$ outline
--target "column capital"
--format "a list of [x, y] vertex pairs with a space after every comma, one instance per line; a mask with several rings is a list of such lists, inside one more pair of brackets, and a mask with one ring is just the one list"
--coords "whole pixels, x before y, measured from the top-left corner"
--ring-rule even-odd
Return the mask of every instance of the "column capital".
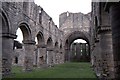
[[0, 37], [4, 37], [16, 39], [17, 37], [17, 35], [10, 33], [0, 33]]
[[46, 48], [46, 45], [44, 44], [37, 44], [37, 48]]
[[25, 44], [31, 44], [35, 45], [37, 43], [35, 41], [31, 40], [23, 40], [22, 42]]
[[54, 48], [47, 48], [47, 51], [54, 51]]

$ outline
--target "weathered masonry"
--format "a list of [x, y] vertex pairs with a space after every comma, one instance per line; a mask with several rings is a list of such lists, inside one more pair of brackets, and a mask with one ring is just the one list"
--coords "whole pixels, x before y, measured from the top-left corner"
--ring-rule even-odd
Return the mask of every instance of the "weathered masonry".
[[88, 43], [89, 49], [90, 47], [90, 30], [89, 32], [90, 28], [90, 19], [91, 21], [90, 13], [86, 14], [80, 13], [76, 13], [64, 12], [66, 13], [62, 13], [59, 18], [59, 22], [60, 20], [59, 24], [60, 30], [62, 30], [64, 34], [63, 35], [63, 44], [65, 57], [65, 61], [70, 61], [70, 56], [71, 58], [70, 54], [73, 52], [71, 52], [71, 48], [70, 47], [73, 41], [77, 39], [83, 39]]
[[120, 49], [119, 51], [120, 43], [120, 35], [119, 37], [120, 30], [119, 25], [120, 27], [120, 2], [111, 2], [107, 1], [109, 2], [94, 2], [92, 4], [92, 11], [91, 15], [92, 17], [90, 33], [91, 31], [91, 57], [92, 55], [91, 61], [93, 66], [96, 73], [99, 78], [103, 78], [109, 80], [107, 79], [111, 80], [112, 79], [119, 80], [120, 76], [120, 68], [119, 64], [120, 58]]
[[[32, 69], [34, 65], [40, 67], [45, 64], [47, 65], [45, 66], [51, 66], [55, 64], [59, 64], [64, 62], [63, 47], [62, 43], [64, 42], [62, 40], [63, 36], [63, 32], [59, 30], [52, 20], [52, 18], [39, 6], [38, 6], [33, 2], [2, 2], [2, 6], [0, 16], [1, 21], [2, 19], [1, 33], [0, 31], [2, 42], [2, 72], [3, 76], [11, 73], [11, 71], [12, 59], [14, 58], [16, 63], [19, 63], [19, 65], [22, 65], [24, 70], [27, 71], [33, 70]], [[21, 46], [22, 47], [16, 45], [20, 43], [18, 43], [15, 41], [13, 40], [17, 37], [16, 33], [18, 28], [20, 28], [23, 34], [23, 42]], [[38, 43], [35, 42], [35, 38], [37, 37]], [[37, 58], [37, 60], [34, 59]], [[20, 61], [17, 60], [19, 59]], [[38, 57], [35, 57], [36, 56]], [[57, 58], [58, 57], [60, 58]]]
[[[38, 6], [33, 2], [0, 2], [0, 25], [1, 23], [0, 30], [0, 44], [1, 44], [0, 48], [2, 52], [1, 51], [0, 58], [1, 56], [0, 65], [0, 70], [3, 76], [3, 77], [8, 75], [11, 74], [11, 70], [12, 64], [22, 66], [24, 71], [32, 71], [33, 67], [39, 67], [37, 68], [46, 67], [51, 67], [55, 65], [53, 64], [61, 64], [68, 61], [72, 61], [74, 59], [79, 61], [81, 60], [80, 58], [82, 54], [83, 56], [85, 61], [87, 57], [87, 60], [91, 62], [93, 68], [97, 76], [102, 79], [109, 80], [115, 79], [119, 80], [120, 76], [120, 49], [119, 51], [120, 45], [120, 14], [120, 2], [92, 2], [92, 12], [87, 14], [79, 13], [75, 13], [65, 12], [59, 15], [59, 29], [54, 23], [52, 19], [44, 10], [44, 9], [39, 6]], [[17, 37], [16, 33], [18, 29], [19, 28], [20, 28], [22, 32], [23, 36], [23, 42], [21, 43], [15, 40]], [[75, 46], [80, 46], [82, 49], [84, 46], [85, 52], [87, 48], [87, 54], [84, 54], [76, 48], [76, 53], [75, 55], [71, 54], [74, 50], [75, 52]], [[72, 44], [75, 39], [83, 39], [88, 43], [84, 44]], [[37, 43], [35, 40], [37, 37]], [[79, 52], [81, 53], [77, 54]]]
[[[2, 29], [1, 33], [2, 43], [2, 72], [3, 76], [11, 74], [11, 68], [12, 64], [23, 66], [23, 70], [27, 71], [31, 71], [33, 68], [34, 67], [50, 67], [54, 65], [55, 64], [60, 64], [65, 62], [63, 61], [68, 61], [67, 58], [68, 58], [67, 55], [69, 55], [69, 50], [70, 46], [73, 41], [74, 40], [78, 38], [82, 38], [86, 40], [88, 43], [89, 45], [90, 39], [89, 35], [90, 21], [90, 14], [85, 14], [87, 15], [80, 13], [72, 13], [66, 12], [60, 15], [60, 29], [55, 25], [51, 17], [39, 6], [38, 6], [33, 2], [3, 2], [2, 5], [0, 16], [0, 17], [2, 20]], [[13, 40], [17, 38], [16, 31], [17, 33], [18, 28], [20, 28], [22, 32], [23, 36], [23, 42], [22, 44], [17, 41]], [[35, 39], [37, 36], [37, 42], [36, 44]], [[70, 27], [71, 25], [71, 29]]]

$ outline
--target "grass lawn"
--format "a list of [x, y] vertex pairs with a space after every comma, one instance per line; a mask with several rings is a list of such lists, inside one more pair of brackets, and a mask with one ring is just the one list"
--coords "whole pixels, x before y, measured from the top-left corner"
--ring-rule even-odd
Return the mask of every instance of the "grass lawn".
[[90, 67], [90, 63], [85, 63], [81, 62], [81, 63], [74, 62], [72, 63], [68, 63], [56, 65], [55, 66], [50, 68], [44, 69], [39, 68], [39, 69], [37, 68], [35, 69], [31, 72], [23, 72], [21, 68], [22, 67], [18, 67], [14, 66], [12, 72], [15, 73], [13, 77], [14, 78], [96, 78], [96, 75], [95, 77], [94, 73]]

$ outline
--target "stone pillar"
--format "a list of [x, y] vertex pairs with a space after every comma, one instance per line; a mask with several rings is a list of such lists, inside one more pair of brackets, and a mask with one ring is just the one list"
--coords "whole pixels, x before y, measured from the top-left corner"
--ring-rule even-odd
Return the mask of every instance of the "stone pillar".
[[86, 61], [86, 43], [81, 44], [84, 46], [82, 46], [83, 48], [82, 47], [83, 52], [83, 61]]
[[53, 48], [47, 48], [47, 65], [50, 67], [54, 66], [53, 65], [53, 52], [54, 54]]
[[35, 47], [33, 57], [33, 63], [34, 67], [37, 67], [38, 55], [39, 52], [37, 47]]
[[74, 42], [72, 45], [71, 43], [71, 61], [74, 61], [76, 52], [76, 46]]
[[92, 57], [93, 59], [93, 67], [96, 74], [99, 78], [101, 78], [102, 72], [102, 62], [101, 51], [100, 42], [96, 41], [95, 42], [93, 45]]
[[61, 49], [58, 51], [59, 55], [59, 64], [65, 63], [64, 62], [64, 57], [63, 50]]
[[59, 60], [59, 64], [63, 63], [63, 52], [61, 51], [59, 51], [59, 57], [60, 55]]
[[65, 61], [69, 61], [70, 49], [71, 48], [66, 48], [65, 51]]
[[57, 54], [56, 50], [54, 50], [53, 57], [53, 63], [56, 64], [57, 64]]
[[13, 54], [13, 50], [14, 40], [16, 37], [16, 35], [11, 34], [7, 33], [9, 34], [3, 34], [0, 36], [0, 40], [2, 40], [1, 46], [2, 45], [1, 47], [2, 51], [1, 55], [2, 53], [2, 62], [1, 60], [2, 63], [2, 67], [1, 65], [2, 69], [2, 76], [4, 77], [10, 74], [11, 74], [12, 58]]
[[59, 51], [58, 52], [58, 64], [60, 64], [61, 60], [60, 61], [61, 55]]
[[55, 49], [53, 55], [53, 62], [54, 64], [58, 64], [58, 51], [59, 50]]
[[80, 61], [81, 50], [81, 46], [80, 43], [77, 43], [76, 52], [76, 57], [77, 61]]
[[86, 50], [87, 60], [89, 63], [90, 59], [90, 48], [88, 44], [86, 44]]
[[35, 41], [29, 40], [25, 40], [27, 41], [23, 41], [24, 45], [25, 53], [24, 66], [24, 71], [31, 71], [33, 69], [33, 65], [34, 57], [33, 59], [34, 54], [33, 56], [34, 52], [35, 44]]
[[113, 61], [113, 56], [112, 43], [112, 34], [110, 29], [109, 28], [111, 27], [108, 27], [108, 30], [106, 26], [106, 30], [102, 30], [102, 33], [100, 33], [100, 41], [101, 51], [102, 59], [102, 63], [103, 67], [102, 65], [103, 69], [103, 75], [102, 73], [103, 77], [108, 78], [113, 78], [114, 76], [113, 72], [114, 74], [114, 68], [113, 70], [114, 66]]
[[113, 53], [114, 57], [115, 69], [115, 78], [118, 78], [119, 80], [120, 76], [120, 4], [118, 1], [118, 3], [111, 5], [110, 9], [109, 13], [110, 11], [110, 16], [111, 22], [112, 32], [113, 46]]
[[83, 60], [82, 59], [82, 52], [83, 54], [82, 49], [82, 43], [80, 43], [80, 57], [79, 61]]
[[40, 69], [40, 67], [45, 67], [46, 63], [46, 45], [44, 44], [40, 45], [37, 46], [38, 50], [38, 59], [37, 62], [38, 60], [37, 65]]

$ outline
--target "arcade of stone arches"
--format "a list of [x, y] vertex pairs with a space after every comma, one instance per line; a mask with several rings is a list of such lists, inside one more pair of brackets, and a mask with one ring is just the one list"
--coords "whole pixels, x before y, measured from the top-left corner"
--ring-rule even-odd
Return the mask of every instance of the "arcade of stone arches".
[[[38, 6], [33, 2], [27, 2], [15, 3], [3, 2], [1, 10], [0, 17], [1, 21], [0, 24], [2, 24], [0, 31], [1, 36], [0, 36], [2, 47], [2, 56], [1, 60], [2, 66], [1, 65], [3, 77], [4, 76], [11, 74], [12, 66], [12, 64], [22, 66], [24, 71], [30, 71], [35, 67], [40, 67], [38, 68], [47, 67], [51, 67], [55, 65], [53, 64], [61, 64], [66, 62], [67, 61], [90, 61], [94, 70], [96, 74], [99, 78], [111, 79], [115, 78], [118, 79], [120, 78], [119, 61], [119, 34], [117, 33], [120, 33], [119, 28], [120, 14], [119, 16], [120, 10], [120, 3], [111, 3], [107, 2], [103, 3], [99, 2], [92, 3], [92, 12], [87, 14], [79, 13], [63, 12], [65, 13], [60, 14], [60, 24], [59, 29], [54, 23], [52, 19], [44, 10], [44, 9], [39, 6]], [[20, 28], [22, 32], [23, 36], [23, 40], [22, 43], [19, 42], [15, 40], [17, 37], [16, 33], [18, 28]], [[77, 39], [82, 39], [86, 41], [88, 43], [72, 43]], [[35, 40], [36, 38], [37, 42]], [[10, 6], [5, 6], [8, 5]], [[98, 7], [100, 8], [95, 8]], [[76, 49], [79, 48], [81, 49]]]

